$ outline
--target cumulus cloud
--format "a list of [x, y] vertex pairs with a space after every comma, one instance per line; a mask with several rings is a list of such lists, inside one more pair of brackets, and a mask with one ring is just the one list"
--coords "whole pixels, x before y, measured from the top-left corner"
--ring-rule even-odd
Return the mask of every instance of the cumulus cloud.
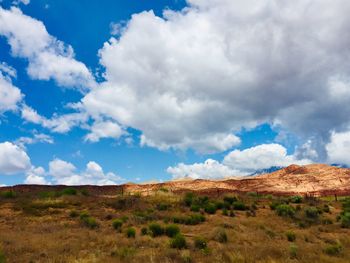
[[210, 179], [223, 178], [233, 176], [240, 176], [253, 174], [255, 171], [272, 167], [283, 167], [292, 164], [296, 164], [303, 165], [311, 163], [311, 161], [307, 159], [298, 159], [293, 155], [288, 155], [286, 148], [278, 144], [264, 144], [243, 150], [236, 150], [232, 151], [225, 156], [222, 162], [219, 162], [215, 160], [209, 159], [202, 163], [187, 164], [181, 163], [173, 167], [168, 167], [167, 172], [172, 175], [174, 179], [187, 178], [196, 179], [200, 178], [205, 179]]
[[121, 137], [125, 133], [121, 127], [117, 124], [113, 122], [109, 121], [97, 121], [99, 122], [94, 122], [94, 123], [90, 129], [90, 133], [86, 135], [85, 140], [88, 141], [93, 142], [97, 142], [102, 138], [112, 138], [117, 139]]
[[0, 143], [0, 174], [4, 174], [7, 175], [19, 173], [27, 171], [31, 166], [31, 164], [30, 159], [25, 151], [16, 145], [10, 142], [2, 142], [4, 143]]
[[338, 133], [334, 132], [332, 133], [330, 142], [326, 145], [326, 149], [328, 154], [329, 162], [332, 163], [343, 164], [350, 165], [350, 154], [349, 156], [350, 148], [350, 131], [346, 131], [348, 132], [342, 132]]
[[249, 128], [265, 122], [273, 123], [277, 122], [289, 131], [295, 133], [304, 141], [313, 138], [318, 144], [319, 159], [325, 158], [321, 149], [327, 141], [331, 129], [343, 129], [349, 122], [350, 108], [347, 97], [349, 91], [348, 78], [350, 46], [348, 35], [350, 22], [350, 2], [343, 0], [302, 1], [298, 0], [291, 3], [286, 1], [226, 0], [188, 0], [188, 7], [180, 11], [165, 10], [162, 18], [150, 11], [134, 14], [123, 29], [118, 28], [118, 36], [110, 39], [99, 52], [101, 65], [105, 67], [105, 82], [84, 97], [83, 105], [92, 116], [110, 118], [124, 126], [138, 129], [143, 132], [142, 144], [162, 149], [191, 147], [203, 153], [227, 150], [236, 145], [231, 139], [226, 144], [219, 140], [211, 141], [207, 138], [224, 138], [237, 132], [243, 127]]
[[83, 112], [79, 112], [69, 113], [61, 115], [55, 115], [49, 119], [37, 113], [37, 111], [30, 107], [26, 105], [22, 105], [21, 112], [22, 117], [25, 121], [41, 125], [41, 126], [49, 129], [54, 132], [61, 133], [65, 133], [71, 130], [73, 127], [83, 125], [89, 118], [87, 114]]
[[24, 183], [27, 184], [35, 184], [44, 185], [48, 185], [51, 183], [47, 181], [45, 177], [46, 173], [43, 167], [33, 167], [27, 172], [26, 176], [27, 175], [25, 180]]
[[277, 144], [263, 144], [254, 147], [243, 150], [235, 150], [226, 155], [222, 163], [237, 170], [242, 174], [250, 174], [258, 170], [273, 167], [283, 167], [287, 166], [291, 164], [296, 164], [303, 165], [311, 163], [311, 161], [307, 159], [303, 159], [299, 160], [293, 155], [287, 155], [287, 149], [281, 145]]
[[31, 137], [21, 137], [14, 142], [14, 143], [22, 148], [25, 148], [26, 146], [27, 145], [39, 143], [45, 143], [52, 144], [54, 143], [54, 139], [49, 135], [41, 133], [33, 133], [35, 134]]
[[64, 161], [60, 159], [55, 159], [49, 163], [49, 174], [53, 177], [53, 181], [58, 184], [73, 185], [84, 185], [88, 184], [93, 185], [111, 185], [120, 183], [124, 181], [121, 177], [111, 172], [105, 173], [102, 168], [98, 163], [91, 161], [86, 165], [85, 171], [79, 173], [76, 168], [72, 163]]
[[16, 71], [11, 67], [4, 63], [1, 63], [0, 66], [0, 113], [7, 111], [12, 111], [16, 110], [23, 97], [20, 90], [12, 84], [11, 76], [12, 77], [16, 77]]
[[209, 159], [202, 163], [196, 163], [188, 165], [181, 163], [174, 167], [168, 167], [167, 172], [173, 176], [173, 179], [191, 178], [192, 179], [208, 179], [223, 178], [231, 176], [238, 175], [239, 171], [233, 170], [227, 166], [224, 165], [217, 161], [212, 159]]
[[12, 55], [18, 57], [26, 58], [29, 62], [27, 70], [30, 77], [34, 79], [45, 80], [55, 80], [57, 84], [66, 87], [76, 87], [81, 89], [90, 88], [95, 85], [94, 79], [89, 70], [83, 63], [75, 59], [73, 48], [52, 36], [47, 31], [45, 26], [42, 22], [24, 14], [20, 9], [13, 7], [9, 10], [4, 9], [0, 7], [0, 35], [6, 37], [11, 49]]

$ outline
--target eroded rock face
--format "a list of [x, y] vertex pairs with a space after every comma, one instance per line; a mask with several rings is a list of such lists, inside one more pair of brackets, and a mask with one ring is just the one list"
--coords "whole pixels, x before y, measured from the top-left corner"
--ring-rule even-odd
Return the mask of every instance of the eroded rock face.
[[[136, 184], [128, 184], [117, 186], [75, 186], [75, 188], [86, 188], [91, 194], [102, 195], [114, 195], [117, 193], [129, 194], [139, 193], [143, 195], [148, 195], [156, 192], [165, 187], [168, 191], [178, 192], [195, 191], [208, 194], [219, 194], [225, 192], [248, 192], [269, 193], [279, 195], [313, 195], [317, 196], [332, 195], [350, 195], [350, 169], [330, 166], [323, 164], [312, 164], [304, 166], [292, 165], [272, 173], [260, 175], [249, 178], [218, 180], [185, 180], [173, 181], [162, 183]], [[24, 185], [0, 188], [0, 191], [12, 189], [19, 192], [36, 192], [54, 190], [60, 190], [67, 186], [46, 186]]]

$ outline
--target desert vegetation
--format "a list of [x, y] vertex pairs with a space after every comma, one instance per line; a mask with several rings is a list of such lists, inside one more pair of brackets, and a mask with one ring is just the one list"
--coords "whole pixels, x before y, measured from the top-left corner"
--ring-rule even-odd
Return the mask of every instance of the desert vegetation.
[[225, 194], [208, 196], [191, 192], [176, 194], [164, 188], [144, 197], [137, 193], [133, 195], [124, 195], [120, 192], [113, 195], [91, 194], [85, 189], [68, 187], [59, 191], [17, 193], [13, 191], [2, 192], [0, 196], [0, 262], [162, 262], [347, 262], [350, 257], [350, 198], [340, 198], [336, 201], [331, 197], [318, 198], [297, 196], [283, 197], [255, 193], [241, 194]]

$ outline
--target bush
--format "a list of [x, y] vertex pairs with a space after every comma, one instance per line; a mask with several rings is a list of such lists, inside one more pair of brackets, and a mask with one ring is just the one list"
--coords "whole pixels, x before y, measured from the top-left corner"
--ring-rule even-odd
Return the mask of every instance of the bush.
[[296, 258], [297, 256], [298, 247], [294, 244], [291, 244], [289, 248], [290, 257], [292, 258]]
[[147, 235], [148, 233], [148, 229], [146, 227], [142, 227], [141, 230], [141, 235]]
[[276, 207], [276, 211], [277, 215], [285, 217], [293, 217], [295, 214], [295, 210], [292, 206], [285, 204], [281, 204]]
[[325, 204], [324, 204], [323, 208], [323, 212], [328, 213], [332, 212], [330, 210], [330, 209], [329, 205]]
[[129, 227], [126, 231], [126, 236], [129, 238], [135, 238], [136, 234], [136, 232], [135, 228], [131, 227]]
[[86, 217], [84, 217], [81, 219], [84, 225], [91, 229], [94, 229], [98, 227], [99, 226], [95, 218], [94, 218], [90, 216]]
[[204, 238], [200, 237], [196, 237], [194, 240], [195, 247], [198, 249], [206, 249], [207, 247], [207, 242]]
[[172, 219], [173, 222], [178, 224], [195, 225], [196, 225], [200, 223], [205, 221], [205, 217], [201, 214], [191, 214], [193, 215], [185, 216], [174, 216]]
[[15, 198], [17, 195], [15, 191], [9, 190], [11, 191], [5, 191], [0, 193], [1, 197], [8, 198]]
[[238, 210], [243, 211], [247, 209], [246, 205], [242, 202], [241, 201], [237, 201], [233, 203], [233, 208], [234, 210]]
[[152, 236], [155, 237], [160, 236], [164, 234], [164, 229], [157, 223], [152, 223], [149, 225], [149, 229]]
[[226, 208], [222, 210], [222, 214], [225, 216], [228, 216], [228, 210]]
[[160, 211], [163, 211], [168, 210], [169, 206], [169, 205], [165, 203], [161, 203], [157, 205], [157, 209]]
[[170, 247], [172, 248], [183, 249], [187, 247], [187, 243], [185, 237], [181, 234], [180, 233], [178, 234], [170, 240]]
[[77, 195], [77, 190], [75, 188], [69, 187], [70, 188], [66, 188], [61, 191], [61, 195]]
[[169, 225], [165, 227], [165, 234], [169, 237], [173, 237], [177, 235], [179, 232], [180, 234], [180, 230], [178, 226], [173, 224], [171, 225]]
[[86, 211], [82, 212], [80, 215], [80, 219], [82, 220], [90, 216], [89, 215]]
[[290, 242], [294, 242], [296, 239], [296, 234], [294, 232], [290, 231], [289, 230], [286, 234], [287, 240]]
[[183, 201], [185, 205], [190, 207], [191, 206], [194, 199], [194, 194], [191, 192], [189, 192], [185, 194]]
[[329, 246], [324, 249], [324, 252], [329, 255], [334, 256], [340, 254], [342, 250], [342, 245], [338, 243], [336, 244], [334, 244]]
[[199, 212], [200, 210], [200, 206], [196, 204], [192, 204], [190, 210], [194, 212]]
[[302, 203], [303, 199], [301, 196], [294, 196], [290, 197], [289, 201], [292, 203], [298, 204]]
[[115, 219], [114, 221], [113, 219], [112, 225], [114, 229], [120, 231], [123, 224], [123, 221], [120, 219]]
[[214, 240], [221, 243], [225, 243], [229, 240], [228, 239], [226, 232], [223, 228], [217, 228], [219, 229], [215, 229], [213, 235], [213, 240]]
[[72, 218], [78, 217], [79, 215], [77, 211], [73, 210], [71, 212], [70, 210], [69, 216]]
[[6, 259], [4, 254], [0, 249], [0, 263], [5, 263], [6, 261]]
[[343, 228], [350, 228], [350, 212], [344, 212], [346, 213], [342, 213], [344, 214], [340, 216], [341, 226]]
[[81, 194], [85, 196], [89, 196], [89, 193], [87, 189], [82, 189], [80, 192]]
[[224, 202], [230, 203], [228, 204], [232, 205], [234, 202], [238, 201], [237, 197], [233, 196], [226, 196], [223, 198]]
[[307, 207], [305, 210], [305, 214], [307, 218], [315, 220], [318, 219], [319, 215], [319, 210], [315, 207]]
[[212, 203], [208, 203], [205, 207], [204, 209], [206, 213], [211, 214], [215, 214], [217, 209], [216, 205]]

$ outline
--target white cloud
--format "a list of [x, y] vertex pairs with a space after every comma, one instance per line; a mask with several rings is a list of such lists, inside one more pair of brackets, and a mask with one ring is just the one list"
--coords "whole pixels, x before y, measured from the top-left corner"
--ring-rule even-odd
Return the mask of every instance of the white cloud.
[[208, 179], [223, 178], [231, 176], [238, 175], [239, 171], [235, 171], [213, 159], [209, 159], [202, 163], [196, 163], [189, 165], [181, 163], [174, 167], [168, 167], [167, 172], [173, 176], [173, 179], [189, 178], [194, 179]]
[[50, 136], [46, 134], [38, 133], [33, 133], [35, 134], [31, 137], [21, 137], [14, 142], [14, 143], [22, 148], [25, 148], [27, 144], [45, 143], [52, 144], [54, 143], [54, 139]]
[[88, 115], [83, 112], [69, 113], [61, 115], [55, 115], [50, 119], [40, 115], [33, 109], [27, 105], [23, 105], [21, 109], [21, 115], [24, 120], [32, 123], [39, 124], [44, 127], [49, 129], [54, 132], [61, 133], [65, 133], [71, 130], [73, 127], [83, 125], [88, 119]]
[[287, 155], [287, 149], [281, 145], [277, 144], [263, 144], [243, 150], [235, 150], [226, 155], [223, 161], [223, 164], [240, 171], [243, 174], [250, 174], [257, 170], [264, 169], [272, 167], [283, 167], [287, 166], [291, 164], [296, 164], [303, 165], [311, 163], [311, 161], [306, 159], [302, 159], [300, 160], [296, 159], [294, 155]]
[[27, 171], [31, 166], [30, 158], [28, 156], [24, 150], [14, 144], [10, 142], [2, 142], [4, 143], [0, 143], [0, 174], [4, 174], [7, 175], [19, 173]]
[[30, 4], [30, 0], [15, 0], [11, 3], [14, 5], [17, 5], [22, 4], [26, 5]]
[[90, 129], [91, 131], [90, 133], [86, 135], [85, 140], [88, 141], [93, 142], [97, 142], [102, 138], [112, 138], [117, 139], [121, 137], [125, 133], [121, 127], [117, 124], [113, 122], [109, 121], [100, 121], [102, 122], [96, 121], [98, 122], [94, 122], [94, 123]]
[[173, 167], [168, 167], [167, 172], [172, 175], [174, 179], [186, 178], [199, 179], [197, 178], [210, 179], [223, 178], [233, 176], [240, 176], [253, 174], [256, 170], [265, 169], [275, 166], [278, 167], [283, 167], [292, 164], [297, 164], [302, 165], [311, 163], [311, 161], [307, 159], [298, 159], [293, 155], [288, 155], [286, 149], [282, 146], [278, 144], [264, 144], [258, 146], [246, 149], [241, 151], [237, 150], [232, 151], [225, 156], [223, 161], [219, 162], [215, 160], [209, 159], [202, 163], [187, 164], [181, 163]]
[[88, 184], [93, 185], [109, 185], [118, 184], [124, 181], [121, 177], [110, 172], [105, 173], [100, 165], [92, 161], [88, 162], [87, 166], [85, 171], [78, 173], [76, 167], [71, 163], [59, 159], [55, 159], [49, 163], [49, 173], [53, 178], [53, 179], [56, 184], [75, 185], [84, 185]]
[[2, 70], [0, 67], [0, 113], [2, 112], [9, 111], [13, 111], [17, 109], [18, 108], [18, 104], [22, 99], [23, 96], [18, 88], [13, 85], [11, 79], [8, 77], [2, 74]]
[[[350, 52], [349, 37], [350, 27], [350, 2], [343, 0], [304, 1], [298, 0], [291, 3], [287, 1], [251, 0], [189, 0], [189, 6], [181, 11], [164, 11], [164, 18], [158, 17], [151, 11], [134, 14], [123, 30], [118, 27], [118, 37], [112, 37], [99, 52], [101, 65], [105, 67], [105, 82], [98, 88], [87, 94], [83, 100], [84, 107], [94, 118], [105, 117], [110, 118], [125, 127], [132, 127], [143, 132], [143, 144], [163, 149], [191, 147], [202, 153], [227, 150], [236, 143], [218, 144], [221, 140], [211, 141], [206, 139], [218, 137], [224, 138], [239, 131], [243, 127], [249, 128], [265, 122], [277, 122], [306, 141], [313, 137], [323, 148], [328, 139], [329, 130], [349, 124], [350, 104], [338, 94], [348, 94], [349, 85], [341, 85], [341, 92], [334, 85], [334, 79], [349, 80]], [[319, 151], [319, 158], [325, 158]]]
[[340, 132], [338, 133], [334, 132], [331, 134], [331, 138], [330, 142], [326, 145], [326, 149], [328, 154], [328, 162], [331, 163], [343, 164], [350, 165], [350, 131], [345, 131], [347, 132]]
[[69, 87], [76, 87], [82, 89], [94, 87], [95, 85], [94, 79], [86, 66], [81, 62], [75, 59], [73, 48], [64, 44], [63, 42], [58, 40], [47, 32], [45, 25], [40, 21], [33, 18], [22, 13], [20, 9], [13, 7], [9, 10], [4, 9], [0, 7], [0, 35], [5, 36], [11, 48], [12, 55], [18, 57], [27, 58], [29, 63], [27, 70], [30, 77], [34, 79], [45, 80], [55, 80], [58, 85]]
[[46, 174], [44, 168], [40, 167], [33, 167], [27, 172], [26, 176], [27, 175], [25, 180], [24, 183], [27, 184], [32, 184], [47, 185], [51, 183], [47, 181], [45, 177]]

